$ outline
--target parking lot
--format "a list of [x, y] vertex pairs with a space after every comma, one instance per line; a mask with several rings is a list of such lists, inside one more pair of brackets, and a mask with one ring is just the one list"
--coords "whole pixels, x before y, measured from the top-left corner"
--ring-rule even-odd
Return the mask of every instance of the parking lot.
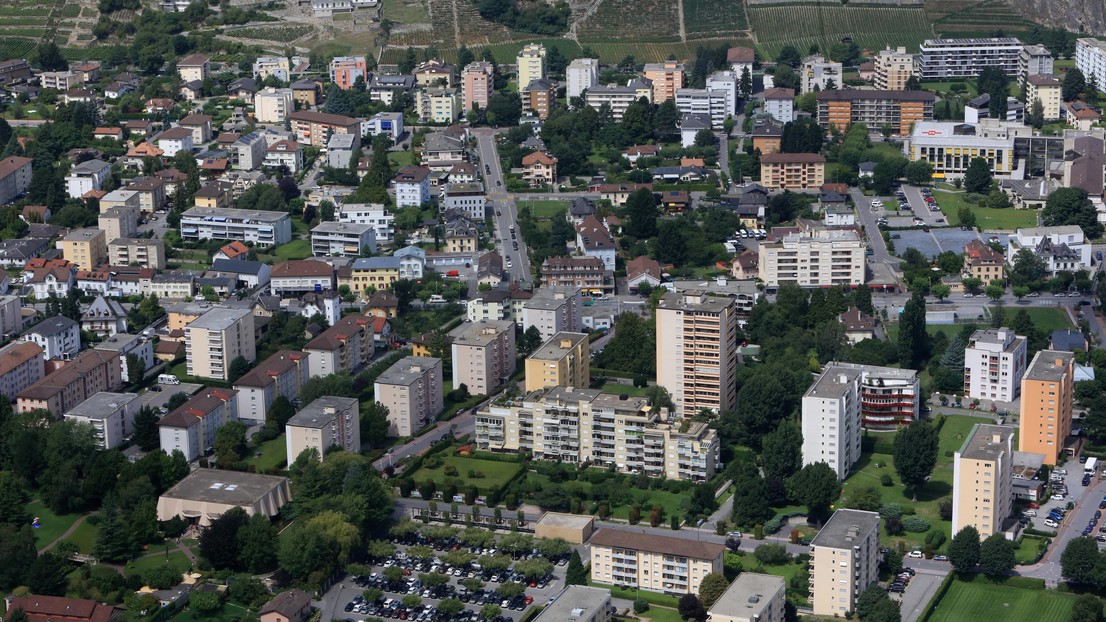
[[194, 394], [203, 388], [203, 385], [192, 383], [182, 383], [178, 385], [170, 385], [160, 384], [154, 385], [140, 395], [140, 406], [150, 406], [159, 411], [163, 407], [167, 404], [168, 400], [176, 393], [184, 393], [189, 396]]
[[[355, 622], [370, 617], [431, 622], [488, 620], [480, 615], [486, 606], [493, 605], [499, 608], [498, 622], [514, 622], [522, 618], [530, 607], [537, 604], [546, 604], [562, 590], [569, 553], [552, 557], [548, 574], [533, 577], [532, 569], [518, 564], [545, 559], [535, 550], [517, 551], [510, 555], [496, 548], [495, 542], [489, 542], [490, 547], [466, 546], [456, 537], [433, 541], [417, 534], [394, 540], [396, 552], [373, 560], [369, 575], [349, 576], [323, 597], [323, 621], [348, 620]], [[460, 601], [465, 610], [455, 614], [440, 609], [443, 600]], [[381, 595], [370, 602], [365, 599], [366, 592], [370, 596]], [[428, 546], [434, 555], [426, 556]]]

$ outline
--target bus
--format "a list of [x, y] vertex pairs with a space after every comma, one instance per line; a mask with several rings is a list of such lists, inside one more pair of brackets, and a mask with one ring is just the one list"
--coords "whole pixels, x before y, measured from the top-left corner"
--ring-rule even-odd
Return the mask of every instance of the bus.
[[1089, 457], [1084, 466], [1084, 474], [1087, 475], [1094, 476], [1096, 472], [1096, 468], [1098, 463], [1098, 459], [1094, 457]]

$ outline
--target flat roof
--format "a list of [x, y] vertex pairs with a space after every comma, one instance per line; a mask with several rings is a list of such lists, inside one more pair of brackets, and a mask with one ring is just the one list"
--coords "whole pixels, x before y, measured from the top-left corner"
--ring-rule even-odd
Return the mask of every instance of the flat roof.
[[286, 485], [288, 480], [284, 477], [225, 470], [198, 469], [161, 495], [162, 497], [237, 506], [252, 505], [277, 488]]
[[[1013, 435], [1013, 430], [1007, 427], [987, 424], [975, 424], [959, 450], [960, 457], [973, 460], [997, 460], [1007, 449], [1006, 439]], [[995, 437], [999, 439], [996, 443]]]
[[[587, 342], [590, 336], [586, 333], [564, 332], [557, 332], [553, 337], [531, 354], [528, 358], [536, 360], [543, 360], [556, 361], [561, 359], [570, 351], [582, 342]], [[570, 342], [569, 347], [562, 347], [562, 342], [566, 340]]]
[[551, 603], [535, 618], [535, 622], [571, 622], [579, 620], [591, 620], [596, 613], [610, 606], [611, 594], [609, 589], [600, 588], [577, 585], [571, 585], [564, 588], [558, 596], [556, 600]]
[[715, 615], [752, 620], [757, 619], [772, 603], [772, 598], [785, 589], [785, 582], [783, 577], [752, 572], [741, 572], [725, 592], [714, 604], [709, 611], [710, 615]]
[[[425, 370], [441, 364], [441, 359], [430, 357], [423, 357], [407, 356], [390, 367], [376, 379], [375, 383], [404, 386], [409, 386], [420, 378]], [[412, 368], [418, 368], [416, 372]]]
[[[349, 398], [334, 396], [322, 396], [313, 401], [288, 420], [287, 425], [299, 427], [320, 429], [329, 425], [340, 414], [358, 407], [358, 400], [354, 398]], [[334, 412], [327, 412], [332, 408]]]
[[187, 325], [190, 328], [197, 328], [209, 330], [225, 330], [246, 316], [251, 315], [251, 311], [247, 309], [234, 309], [222, 307], [214, 307]]
[[578, 515], [556, 512], [545, 512], [538, 521], [538, 525], [542, 525], [560, 527], [566, 527], [579, 529], [584, 528], [594, 523], [594, 517], [589, 515]]
[[878, 531], [880, 523], [880, 517], [879, 513], [850, 509], [837, 509], [811, 543], [812, 547], [824, 547], [840, 549], [851, 549], [863, 538], [873, 531]]
[[728, 297], [712, 296], [697, 290], [687, 290], [683, 292], [669, 292], [663, 296], [658, 307], [662, 309], [717, 313], [720, 313], [734, 304], [734, 299]]
[[[1028, 380], [1051, 381], [1059, 381], [1065, 377], [1074, 356], [1072, 352], [1052, 350], [1041, 350], [1036, 353], [1029, 365], [1023, 378]], [[1060, 365], [1055, 364], [1060, 361]]]
[[311, 234], [320, 233], [352, 233], [361, 235], [370, 230], [375, 230], [375, 224], [359, 224], [351, 222], [341, 221], [327, 221], [321, 223], [311, 230]]
[[489, 345], [497, 339], [499, 335], [507, 331], [514, 332], [515, 323], [510, 320], [482, 320], [478, 322], [465, 322], [447, 334], [454, 339], [452, 343], [456, 345], [479, 346]]
[[66, 418], [70, 416], [96, 420], [105, 418], [113, 414], [121, 408], [128, 405], [140, 396], [135, 393], [98, 392], [76, 406], [65, 414]]
[[841, 396], [845, 387], [854, 382], [863, 374], [861, 370], [835, 366], [828, 366], [804, 395], [804, 397], [827, 398], [836, 398]]
[[290, 219], [289, 213], [284, 212], [257, 210], [247, 210], [231, 208], [193, 207], [181, 214], [183, 218], [220, 218], [224, 220], [244, 220], [271, 223]]

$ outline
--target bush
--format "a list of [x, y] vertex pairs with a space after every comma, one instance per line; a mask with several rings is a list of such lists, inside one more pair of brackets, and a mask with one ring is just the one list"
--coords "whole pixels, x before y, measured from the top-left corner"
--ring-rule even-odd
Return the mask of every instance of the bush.
[[643, 598], [638, 598], [634, 600], [633, 607], [635, 613], [643, 613], [649, 610], [650, 606], [648, 602]]
[[763, 564], [774, 565], [780, 565], [788, 562], [790, 558], [784, 546], [777, 544], [763, 544], [756, 547], [754, 554], [755, 558]]
[[926, 535], [925, 544], [935, 550], [939, 549], [945, 542], [947, 537], [943, 531], [939, 529], [931, 529]]
[[924, 533], [930, 529], [930, 524], [928, 520], [919, 516], [908, 516], [902, 519], [902, 526], [905, 531], [916, 533]]
[[774, 517], [765, 523], [762, 530], [762, 533], [773, 534], [779, 531], [782, 525], [782, 520], [778, 517]]
[[891, 475], [887, 474], [883, 474], [880, 478], [880, 482], [882, 486], [887, 487], [893, 486], [893, 480]]
[[903, 515], [903, 508], [897, 504], [886, 504], [880, 507], [879, 513], [884, 520], [899, 518]]

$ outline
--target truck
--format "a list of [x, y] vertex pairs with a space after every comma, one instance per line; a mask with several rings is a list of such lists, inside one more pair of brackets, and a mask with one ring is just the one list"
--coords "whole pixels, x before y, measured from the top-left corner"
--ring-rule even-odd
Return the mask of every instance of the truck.
[[1094, 476], [1096, 472], [1096, 468], [1098, 463], [1098, 459], [1094, 457], [1089, 457], [1084, 465], [1084, 474], [1087, 475]]
[[159, 384], [173, 385], [177, 385], [181, 384], [180, 380], [174, 375], [170, 374], [160, 374], [157, 380]]

